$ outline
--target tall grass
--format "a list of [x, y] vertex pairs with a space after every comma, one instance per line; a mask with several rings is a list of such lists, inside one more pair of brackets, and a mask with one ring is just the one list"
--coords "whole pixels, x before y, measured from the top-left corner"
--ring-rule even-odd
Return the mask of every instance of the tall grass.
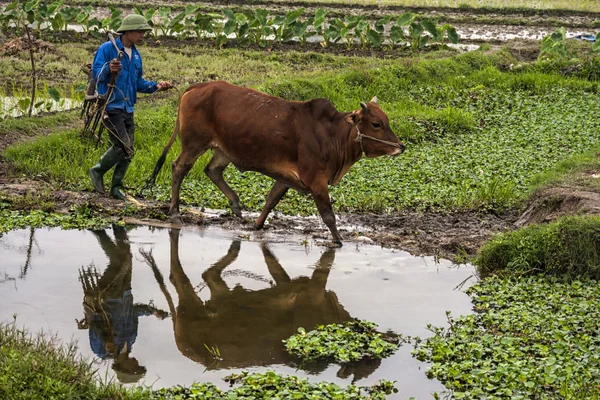
[[534, 225], [512, 232], [500, 235], [482, 247], [475, 262], [481, 275], [493, 274], [510, 275], [528, 275], [545, 274], [572, 277], [586, 276], [595, 279], [600, 279], [600, 217], [578, 217], [563, 217], [553, 223], [545, 225]]

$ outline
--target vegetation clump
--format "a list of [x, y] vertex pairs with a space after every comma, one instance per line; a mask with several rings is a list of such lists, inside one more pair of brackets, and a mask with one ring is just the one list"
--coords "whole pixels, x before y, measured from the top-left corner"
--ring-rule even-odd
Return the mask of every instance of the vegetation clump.
[[365, 387], [360, 387], [352, 385], [342, 388], [335, 384], [325, 382], [311, 383], [306, 379], [300, 379], [294, 376], [283, 376], [271, 371], [263, 373], [256, 373], [250, 374], [246, 372], [230, 375], [224, 378], [229, 384], [241, 384], [241, 386], [227, 391], [221, 390], [212, 384], [195, 383], [188, 388], [179, 386], [173, 388], [163, 389], [154, 392], [152, 398], [169, 400], [202, 399], [272, 399], [276, 398], [297, 399], [385, 399], [385, 396], [397, 392], [393, 382], [382, 380], [373, 386]]
[[454, 399], [484, 398], [489, 399], [600, 399], [600, 338], [598, 334], [600, 327], [600, 284], [596, 281], [587, 279], [575, 280], [567, 283], [551, 277], [536, 276], [513, 278], [490, 277], [476, 284], [467, 291], [472, 297], [476, 313], [456, 318], [448, 316], [449, 329], [429, 326], [434, 335], [423, 341], [418, 339], [413, 354], [417, 359], [433, 363], [427, 373], [428, 377], [439, 379], [452, 393]]
[[34, 337], [25, 331], [17, 328], [13, 322], [9, 324], [0, 324], [0, 398], [16, 400], [71, 399], [138, 399], [136, 391], [131, 391], [127, 395], [125, 390], [118, 385], [98, 383], [94, 364], [80, 359], [77, 348], [73, 343], [67, 346], [58, 346], [54, 337], [39, 335]]
[[491, 274], [508, 275], [525, 275], [548, 274], [571, 278], [579, 276], [600, 279], [600, 217], [592, 216], [573, 216], [561, 218], [551, 224], [533, 225], [512, 232], [501, 234], [482, 247], [475, 261], [481, 275]]
[[355, 320], [342, 324], [319, 325], [315, 330], [306, 332], [304, 328], [298, 328], [298, 334], [292, 336], [284, 341], [287, 351], [305, 361], [326, 360], [334, 360], [341, 363], [356, 361], [366, 358], [382, 359], [394, 353], [405, 339], [394, 334], [393, 337], [385, 337], [376, 330], [377, 325], [371, 322], [360, 320]]
[[6, 202], [0, 201], [0, 235], [14, 229], [21, 229], [27, 227], [31, 227], [35, 228], [44, 226], [51, 227], [55, 227], [59, 226], [64, 229], [97, 229], [106, 227], [112, 223], [110, 219], [101, 216], [101, 214], [98, 210], [94, 210], [89, 204], [85, 204], [78, 206], [72, 208], [69, 214], [63, 214], [38, 210], [28, 211], [23, 211], [11, 210], [11, 205]]
[[153, 390], [147, 387], [127, 388], [113, 382], [99, 382], [96, 375], [97, 367], [94, 362], [82, 359], [75, 344], [62, 345], [53, 337], [41, 334], [34, 336], [18, 328], [14, 323], [0, 324], [0, 398], [15, 400], [34, 400], [51, 399], [128, 400], [243, 399], [261, 399], [284, 398], [307, 399], [385, 399], [385, 396], [397, 392], [392, 381], [382, 380], [371, 386], [360, 386], [350, 385], [343, 387], [327, 382], [312, 383], [294, 376], [283, 376], [271, 371], [251, 374], [244, 372], [227, 376], [225, 380], [232, 385], [239, 384], [241, 386], [223, 391], [211, 383], [196, 383], [188, 387], [178, 386]]

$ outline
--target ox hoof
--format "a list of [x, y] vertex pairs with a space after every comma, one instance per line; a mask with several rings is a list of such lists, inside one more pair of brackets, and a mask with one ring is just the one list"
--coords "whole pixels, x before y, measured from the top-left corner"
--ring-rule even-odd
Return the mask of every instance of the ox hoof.
[[264, 224], [259, 224], [255, 223], [254, 226], [254, 230], [262, 230], [264, 226]]
[[330, 246], [328, 247], [335, 248], [339, 248], [343, 247], [343, 244], [341, 240], [333, 240], [330, 244]]
[[183, 224], [183, 221], [180, 215], [178, 214], [170, 216], [170, 222], [176, 224]]
[[230, 202], [231, 210], [234, 215], [239, 218], [242, 218], [242, 207], [240, 203], [234, 202]]

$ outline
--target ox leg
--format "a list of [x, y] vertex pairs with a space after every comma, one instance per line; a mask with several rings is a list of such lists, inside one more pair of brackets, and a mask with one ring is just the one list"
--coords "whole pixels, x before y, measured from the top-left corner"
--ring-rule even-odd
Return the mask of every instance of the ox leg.
[[261, 249], [270, 274], [274, 280], [276, 285], [280, 285], [282, 284], [291, 282], [290, 278], [277, 259], [270, 250], [266, 243], [261, 243]]
[[171, 203], [169, 213], [171, 219], [177, 221], [180, 217], [179, 203], [180, 201], [180, 191], [183, 180], [187, 174], [191, 169], [198, 158], [202, 154], [206, 151], [206, 148], [196, 148], [185, 151], [186, 147], [182, 146], [184, 150], [182, 152], [172, 164], [172, 186]]
[[279, 202], [283, 198], [287, 191], [288, 191], [289, 187], [277, 181], [276, 181], [268, 195], [265, 206], [264, 206], [263, 210], [258, 218], [255, 223], [255, 229], [258, 230], [262, 229], [267, 217], [272, 210]]
[[242, 209], [238, 195], [236, 194], [226, 182], [223, 177], [223, 172], [230, 163], [230, 159], [218, 149], [215, 149], [213, 156], [206, 166], [204, 170], [206, 174], [225, 195], [228, 198], [233, 214], [241, 218], [242, 216]]
[[313, 186], [311, 189], [311, 193], [323, 221], [329, 229], [333, 237], [335, 245], [342, 247], [342, 240], [336, 226], [336, 218], [332, 208], [330, 196], [328, 190], [327, 182]]
[[241, 242], [239, 239], [234, 239], [231, 244], [227, 254], [214, 264], [202, 274], [203, 278], [210, 290], [211, 300], [214, 300], [219, 297], [229, 293], [229, 289], [226, 283], [221, 276], [223, 270], [236, 260], [240, 252]]

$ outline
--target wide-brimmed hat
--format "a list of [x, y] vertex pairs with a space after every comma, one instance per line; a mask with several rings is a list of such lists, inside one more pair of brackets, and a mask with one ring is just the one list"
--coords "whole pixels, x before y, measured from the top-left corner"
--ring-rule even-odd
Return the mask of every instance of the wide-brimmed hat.
[[129, 31], [149, 31], [153, 28], [147, 23], [146, 19], [142, 15], [136, 14], [130, 14], [123, 18], [120, 26], [117, 30], [118, 33]]

